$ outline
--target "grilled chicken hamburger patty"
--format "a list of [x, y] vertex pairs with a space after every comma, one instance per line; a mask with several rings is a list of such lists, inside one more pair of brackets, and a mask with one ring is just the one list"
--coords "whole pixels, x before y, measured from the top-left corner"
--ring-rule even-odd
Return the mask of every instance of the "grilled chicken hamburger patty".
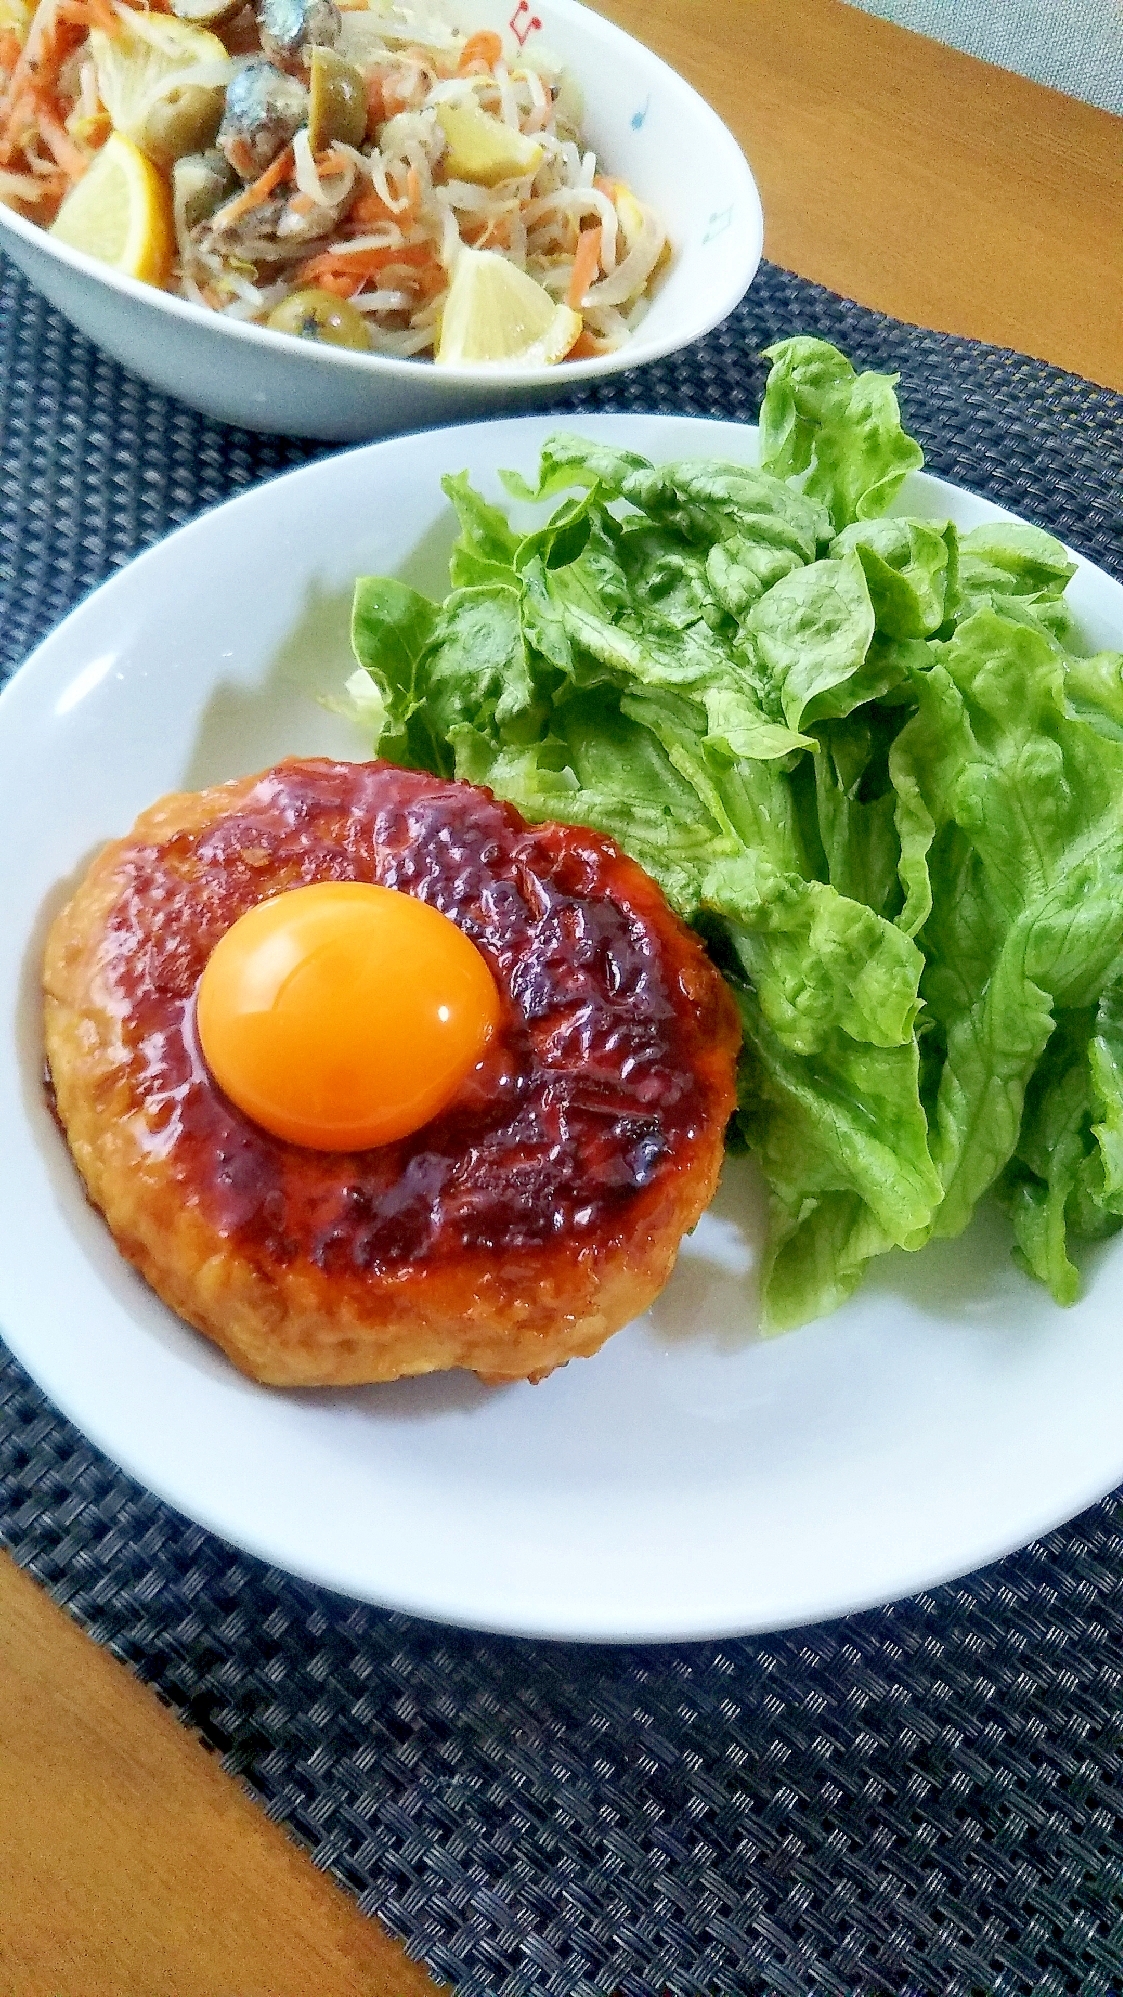
[[[739, 1024], [729, 991], [654, 883], [607, 838], [573, 827], [529, 824], [484, 789], [386, 765], [293, 760], [255, 777], [162, 800], [100, 855], [51, 930], [44, 965], [46, 1055], [58, 1115], [91, 1199], [103, 1211], [118, 1246], [164, 1300], [258, 1381], [282, 1385], [346, 1385], [464, 1366], [491, 1380], [539, 1378], [574, 1356], [588, 1355], [653, 1301], [716, 1186], [733, 1095]], [[368, 881], [418, 897], [451, 918], [482, 952], [499, 989], [503, 1019], [482, 1061], [447, 1109], [413, 1135], [365, 1152], [315, 1152], [268, 1134], [225, 1098], [202, 1061], [195, 1030], [195, 992], [212, 948], [243, 912], [286, 889], [326, 881]]]

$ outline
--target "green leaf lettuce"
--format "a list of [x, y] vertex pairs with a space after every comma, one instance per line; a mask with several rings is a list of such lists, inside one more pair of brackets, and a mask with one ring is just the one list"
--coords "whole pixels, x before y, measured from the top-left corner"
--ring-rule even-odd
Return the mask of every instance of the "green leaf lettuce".
[[761, 415], [759, 467], [691, 460], [664, 465], [563, 432], [546, 442], [535, 483], [505, 477], [515, 498], [559, 502], [546, 521], [522, 535], [459, 474], [444, 481], [460, 521], [448, 599], [439, 607], [393, 579], [365, 578], [356, 587], [353, 636], [382, 755], [489, 786], [532, 819], [560, 819], [605, 831], [636, 858], [705, 937], [736, 993], [744, 1030], [737, 1124], [768, 1180], [772, 1224], [763, 1286], [765, 1326], [779, 1330], [836, 1306], [875, 1256], [960, 1231], [990, 1187], [1009, 1210], [1020, 1263], [1066, 1302], [1080, 1285], [1072, 1245], [1114, 1230], [1123, 1211], [1123, 659], [1086, 653], [1064, 600], [1072, 558], [1040, 530], [1000, 520], [960, 537], [950, 523], [887, 513], [922, 454], [902, 428], [892, 377], [860, 373], [825, 343], [800, 336], [775, 346]]

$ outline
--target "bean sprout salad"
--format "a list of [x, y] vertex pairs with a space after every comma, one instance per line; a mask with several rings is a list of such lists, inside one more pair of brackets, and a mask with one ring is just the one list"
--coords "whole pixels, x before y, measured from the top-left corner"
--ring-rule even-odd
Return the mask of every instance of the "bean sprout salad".
[[171, 0], [142, 7], [115, 0], [0, 1], [0, 198], [62, 239], [228, 317], [389, 355], [456, 362], [546, 362], [605, 354], [621, 346], [637, 326], [670, 253], [661, 219], [631, 189], [607, 172], [582, 137], [579, 87], [546, 52], [506, 49], [498, 33], [457, 29], [434, 5], [337, 0]]

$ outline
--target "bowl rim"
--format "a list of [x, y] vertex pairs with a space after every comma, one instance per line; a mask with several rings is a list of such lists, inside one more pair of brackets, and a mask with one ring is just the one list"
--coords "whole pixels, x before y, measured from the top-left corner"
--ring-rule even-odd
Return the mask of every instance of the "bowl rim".
[[[759, 190], [748, 160], [732, 132], [699, 91], [648, 46], [580, 0], [551, 0], [551, 7], [576, 22], [595, 40], [639, 49], [651, 69], [672, 92], [692, 101], [693, 112], [709, 130], [706, 145], [722, 149], [731, 197], [740, 194], [746, 205], [743, 223], [724, 240], [741, 254], [722, 260], [722, 279], [709, 292], [710, 303], [692, 316], [687, 326], [644, 341], [642, 325], [636, 336], [610, 354], [531, 368], [495, 363], [440, 367], [437, 378], [451, 387], [476, 387], [489, 383], [499, 390], [578, 383], [622, 372], [661, 359], [698, 340], [724, 320], [745, 295], [763, 256], [764, 219]], [[121, 273], [92, 256], [53, 239], [47, 229], [0, 202], [0, 247], [6, 230], [43, 255], [118, 294], [192, 325], [208, 327], [271, 353], [292, 352], [295, 341], [266, 327], [222, 316], [194, 302]], [[323, 343], [301, 342], [311, 363], [354, 375], [405, 382], [436, 369], [433, 361], [356, 351]]]

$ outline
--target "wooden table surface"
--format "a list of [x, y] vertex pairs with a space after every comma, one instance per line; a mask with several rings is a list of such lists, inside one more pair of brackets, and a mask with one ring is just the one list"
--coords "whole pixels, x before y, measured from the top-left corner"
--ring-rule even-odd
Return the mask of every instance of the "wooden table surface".
[[655, 48], [706, 96], [738, 136], [757, 177], [766, 218], [765, 255], [779, 264], [903, 320], [1015, 348], [1123, 390], [1123, 121], [832, 0], [611, 0], [599, 8]]
[[[773, 260], [903, 319], [1010, 345], [1123, 390], [1123, 122], [883, 23], [835, 0], [602, 0], [602, 10], [657, 49], [705, 94], [737, 134], [758, 176], [767, 219], [766, 254]], [[95, 1648], [8, 1559], [0, 1555], [0, 1988], [6, 1997], [417, 1997], [434, 1986], [326, 1880], [119, 1663]]]

